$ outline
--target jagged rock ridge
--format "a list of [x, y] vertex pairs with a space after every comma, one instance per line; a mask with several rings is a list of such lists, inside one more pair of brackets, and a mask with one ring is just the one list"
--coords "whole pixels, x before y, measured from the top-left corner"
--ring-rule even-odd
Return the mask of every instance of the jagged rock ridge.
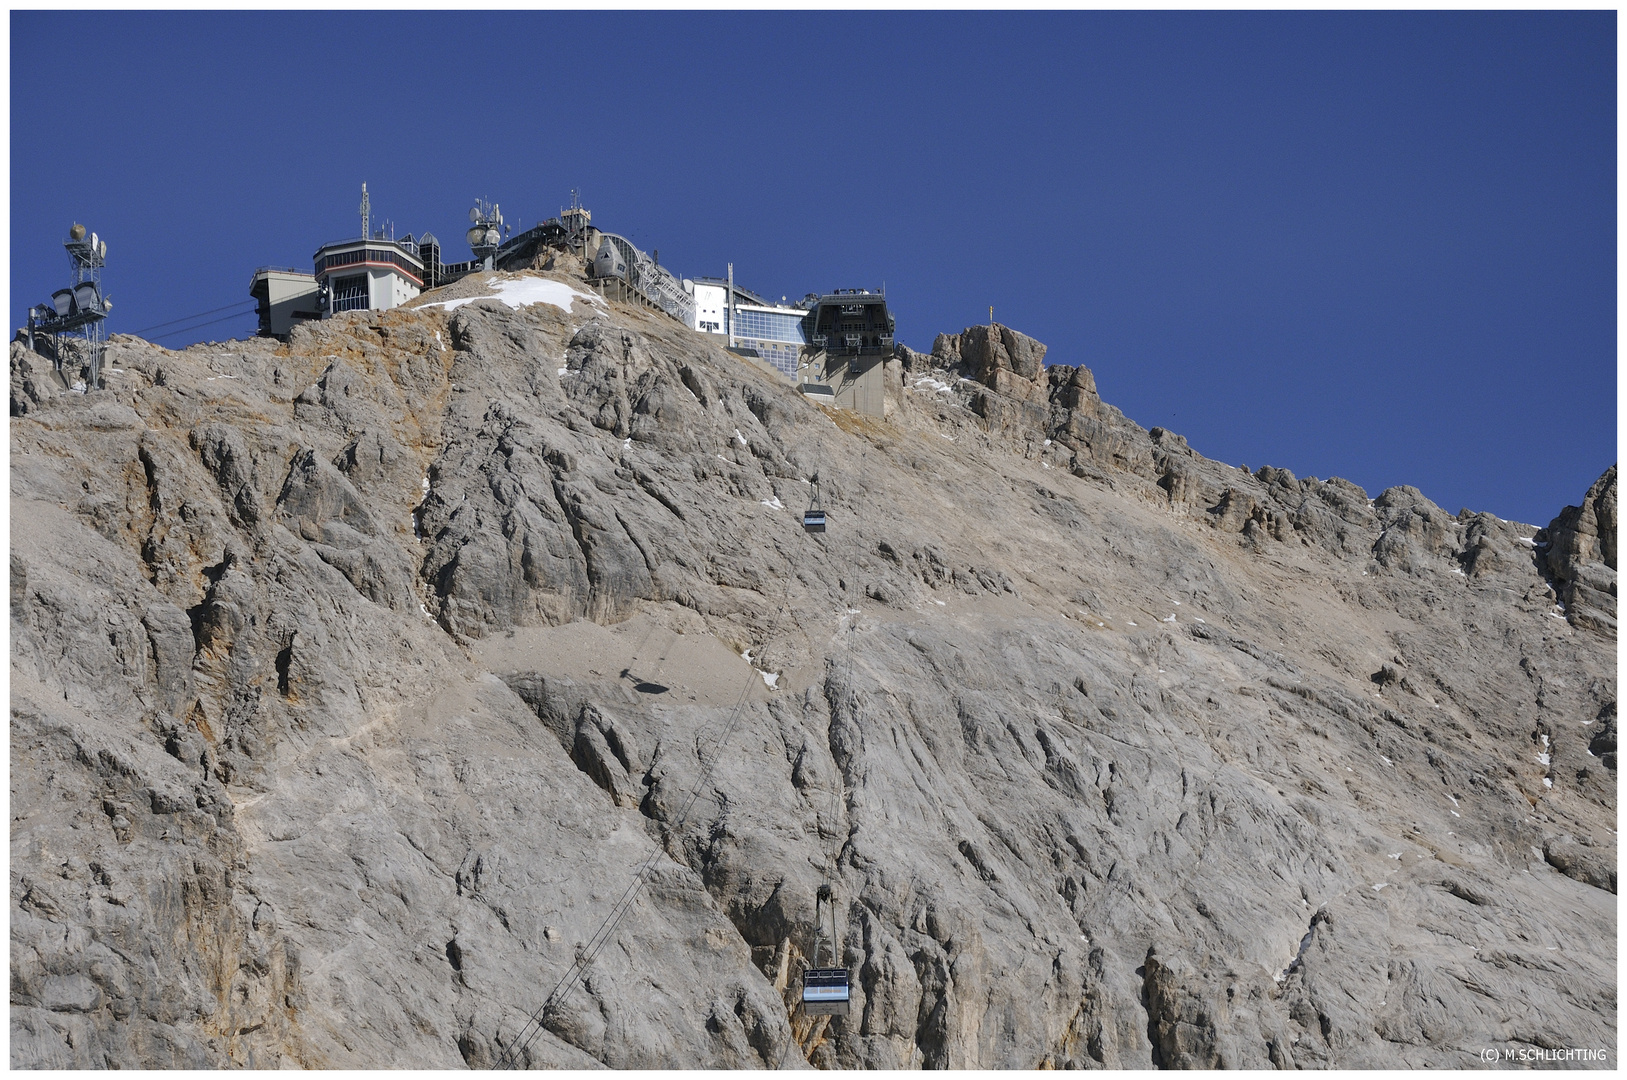
[[[1411, 487], [1368, 496], [1352, 483], [1228, 467], [1102, 403], [1088, 369], [1045, 363], [1045, 347], [1008, 327], [976, 327], [890, 362], [886, 421], [829, 413], [664, 317], [579, 296], [567, 309], [476, 300], [484, 281], [470, 278], [408, 310], [351, 314], [300, 330], [290, 344], [232, 342], [176, 353], [115, 337], [106, 391], [74, 395], [12, 346], [12, 1065], [489, 1066], [654, 849], [667, 853], [616, 938], [526, 1056], [538, 1066], [1464, 1066], [1482, 1045], [1610, 1046], [1615, 1038], [1614, 470], [1546, 530], [1439, 508]], [[814, 896], [831, 865], [855, 992], [851, 1016], [828, 1023], [794, 1009], [796, 975], [814, 948]], [[816, 471], [832, 525], [818, 540], [797, 527]], [[681, 802], [710, 767], [704, 800], [679, 827]]]

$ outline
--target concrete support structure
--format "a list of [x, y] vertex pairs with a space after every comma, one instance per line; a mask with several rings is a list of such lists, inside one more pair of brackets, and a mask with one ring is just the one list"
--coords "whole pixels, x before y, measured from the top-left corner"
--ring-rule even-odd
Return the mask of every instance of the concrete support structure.
[[834, 355], [822, 350], [812, 350], [805, 353], [798, 375], [798, 390], [811, 400], [833, 407], [845, 409], [876, 418], [885, 417], [885, 364], [889, 356], [880, 354], [853, 356]]
[[597, 290], [604, 297], [658, 311], [664, 310], [658, 303], [632, 284], [624, 279], [613, 277], [589, 278], [589, 285]]
[[324, 313], [319, 303], [319, 287], [313, 274], [282, 267], [260, 267], [251, 278], [250, 295], [258, 301], [259, 336], [286, 340], [293, 327], [304, 321], [321, 319]]

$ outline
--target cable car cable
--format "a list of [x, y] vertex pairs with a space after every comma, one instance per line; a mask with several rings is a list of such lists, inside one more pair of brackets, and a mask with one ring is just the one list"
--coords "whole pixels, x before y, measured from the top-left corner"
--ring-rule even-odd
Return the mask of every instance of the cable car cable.
[[193, 319], [247, 305], [257, 306], [258, 301], [251, 299], [211, 310], [197, 313], [152, 325], [144, 329], [127, 332], [136, 335], [144, 334], [177, 323], [187, 322]]
[[[519, 1059], [544, 1030], [546, 1017], [562, 1005], [604, 947], [612, 939], [658, 861], [666, 854], [664, 847], [657, 846], [640, 866], [632, 881], [587, 943], [579, 948], [575, 960], [550, 991], [543, 1004], [533, 1013], [493, 1066], [498, 1069], [511, 1069], [517, 1066]], [[711, 763], [706, 767], [672, 826], [672, 833], [680, 832], [712, 775], [721, 756], [721, 751], [741, 718], [755, 679], [761, 678], [756, 668], [752, 667], [746, 683], [731, 715], [715, 743]], [[787, 578], [784, 599], [767, 639], [772, 639], [777, 633], [789, 604], [789, 578]]]
[[[840, 846], [826, 843], [822, 885], [816, 894], [815, 915], [815, 936], [812, 953], [803, 963], [802, 990], [797, 1005], [802, 1008], [804, 1017], [822, 1016], [822, 1023], [814, 1023], [808, 1030], [810, 1046], [818, 1033], [827, 1030], [832, 1015], [847, 1015], [850, 992], [851, 971], [844, 964], [836, 901], [836, 884], [839, 878]], [[833, 755], [833, 763], [837, 770], [831, 787], [828, 819], [834, 832], [840, 817], [839, 811], [844, 804], [845, 780]], [[826, 938], [821, 907], [828, 907], [830, 918], [830, 968], [819, 968], [820, 943]], [[788, 1042], [775, 1068], [783, 1069], [790, 1047]], [[806, 1053], [796, 1036], [793, 1025], [792, 1040]], [[906, 892], [913, 891], [913, 874]], [[841, 839], [839, 833], [832, 839]]]
[[147, 340], [159, 341], [186, 334], [205, 327], [254, 315], [253, 311], [246, 311], [171, 331]]
[[[806, 1015], [848, 1015], [852, 976], [844, 961], [836, 902], [836, 885], [838, 881], [841, 846], [826, 846], [824, 878], [816, 898], [815, 914], [816, 922], [813, 952], [803, 970], [800, 1003]], [[836, 774], [832, 785], [829, 818], [834, 832], [844, 800], [845, 778], [833, 752]], [[830, 918], [830, 968], [819, 968], [819, 946], [824, 937], [823, 920], [820, 913], [822, 904], [828, 906]], [[819, 504], [818, 477], [816, 473], [810, 515]], [[819, 512], [819, 529], [810, 531], [823, 532], [824, 514]], [[841, 545], [845, 547], [849, 538], [844, 537]]]
[[[605, 920], [581, 949], [571, 967], [554, 986], [544, 1003], [531, 1017], [498, 1061], [496, 1068], [512, 1068], [517, 1064], [519, 1056], [540, 1036], [546, 1016], [561, 1005], [584, 975], [604, 946], [610, 941], [660, 857], [667, 852], [658, 846], [644, 862]], [[681, 830], [717, 764], [720, 754], [714, 753], [712, 763], [706, 768], [673, 826], [674, 830]], [[717, 744], [719, 751], [733, 731], [749, 695], [752, 683], [748, 680], [734, 711]], [[754, 667], [750, 678], [759, 677]], [[786, 608], [782, 605], [781, 616]]]
[[250, 309], [257, 306], [257, 301], [251, 300], [227, 306], [193, 314], [159, 323], [139, 330], [128, 332], [136, 335], [143, 334], [179, 323], [189, 322], [194, 319], [224, 311], [240, 308]]

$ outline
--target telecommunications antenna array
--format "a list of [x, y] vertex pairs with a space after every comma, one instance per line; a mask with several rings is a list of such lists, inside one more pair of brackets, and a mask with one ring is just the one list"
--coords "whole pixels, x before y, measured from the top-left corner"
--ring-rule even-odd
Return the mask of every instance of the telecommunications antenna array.
[[31, 350], [37, 351], [42, 336], [50, 342], [52, 358], [57, 370], [70, 377], [83, 368], [85, 377], [80, 389], [92, 389], [98, 385], [106, 346], [104, 322], [112, 306], [110, 298], [103, 295], [101, 288], [101, 271], [106, 261], [107, 243], [75, 221], [63, 246], [69, 256], [72, 281], [69, 286], [55, 291], [50, 301], [28, 309], [28, 343]]
[[487, 270], [493, 269], [494, 256], [504, 240], [504, 224], [499, 206], [484, 199], [477, 199], [469, 214], [472, 225], [466, 234], [466, 239], [476, 260], [484, 263]]

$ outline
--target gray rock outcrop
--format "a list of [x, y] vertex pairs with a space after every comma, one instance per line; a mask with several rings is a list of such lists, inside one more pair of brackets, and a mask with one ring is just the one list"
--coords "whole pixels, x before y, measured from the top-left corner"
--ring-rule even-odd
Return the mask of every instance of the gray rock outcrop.
[[[116, 335], [103, 391], [65, 391], [13, 344], [11, 619], [11, 1062], [14, 1067], [491, 1067], [648, 866], [623, 920], [520, 1058], [553, 1067], [1470, 1067], [1482, 1047], [1613, 1047], [1616, 1039], [1614, 468], [1546, 530], [1437, 506], [1408, 486], [1369, 497], [1354, 484], [1206, 460], [1173, 431], [1141, 428], [1100, 398], [1087, 368], [1045, 363], [1045, 346], [1005, 327], [975, 327], [899, 357], [886, 421], [829, 411], [661, 315], [588, 297], [508, 307], [478, 275], [390, 313], [355, 312], [297, 330], [291, 342], [237, 341], [174, 352]], [[796, 1004], [800, 972], [816, 955], [815, 896], [828, 882], [838, 902], [837, 959], [854, 973], [850, 1015], [812, 1018]], [[831, 525], [819, 538], [799, 527], [815, 473]], [[583, 287], [564, 261], [518, 278]]]
[[1614, 465], [1590, 487], [1580, 506], [1567, 506], [1536, 538], [1536, 544], [1543, 549], [1545, 567], [1570, 620], [1612, 634], [1616, 633], [1617, 577], [1616, 553], [1617, 525], [1616, 469]]

